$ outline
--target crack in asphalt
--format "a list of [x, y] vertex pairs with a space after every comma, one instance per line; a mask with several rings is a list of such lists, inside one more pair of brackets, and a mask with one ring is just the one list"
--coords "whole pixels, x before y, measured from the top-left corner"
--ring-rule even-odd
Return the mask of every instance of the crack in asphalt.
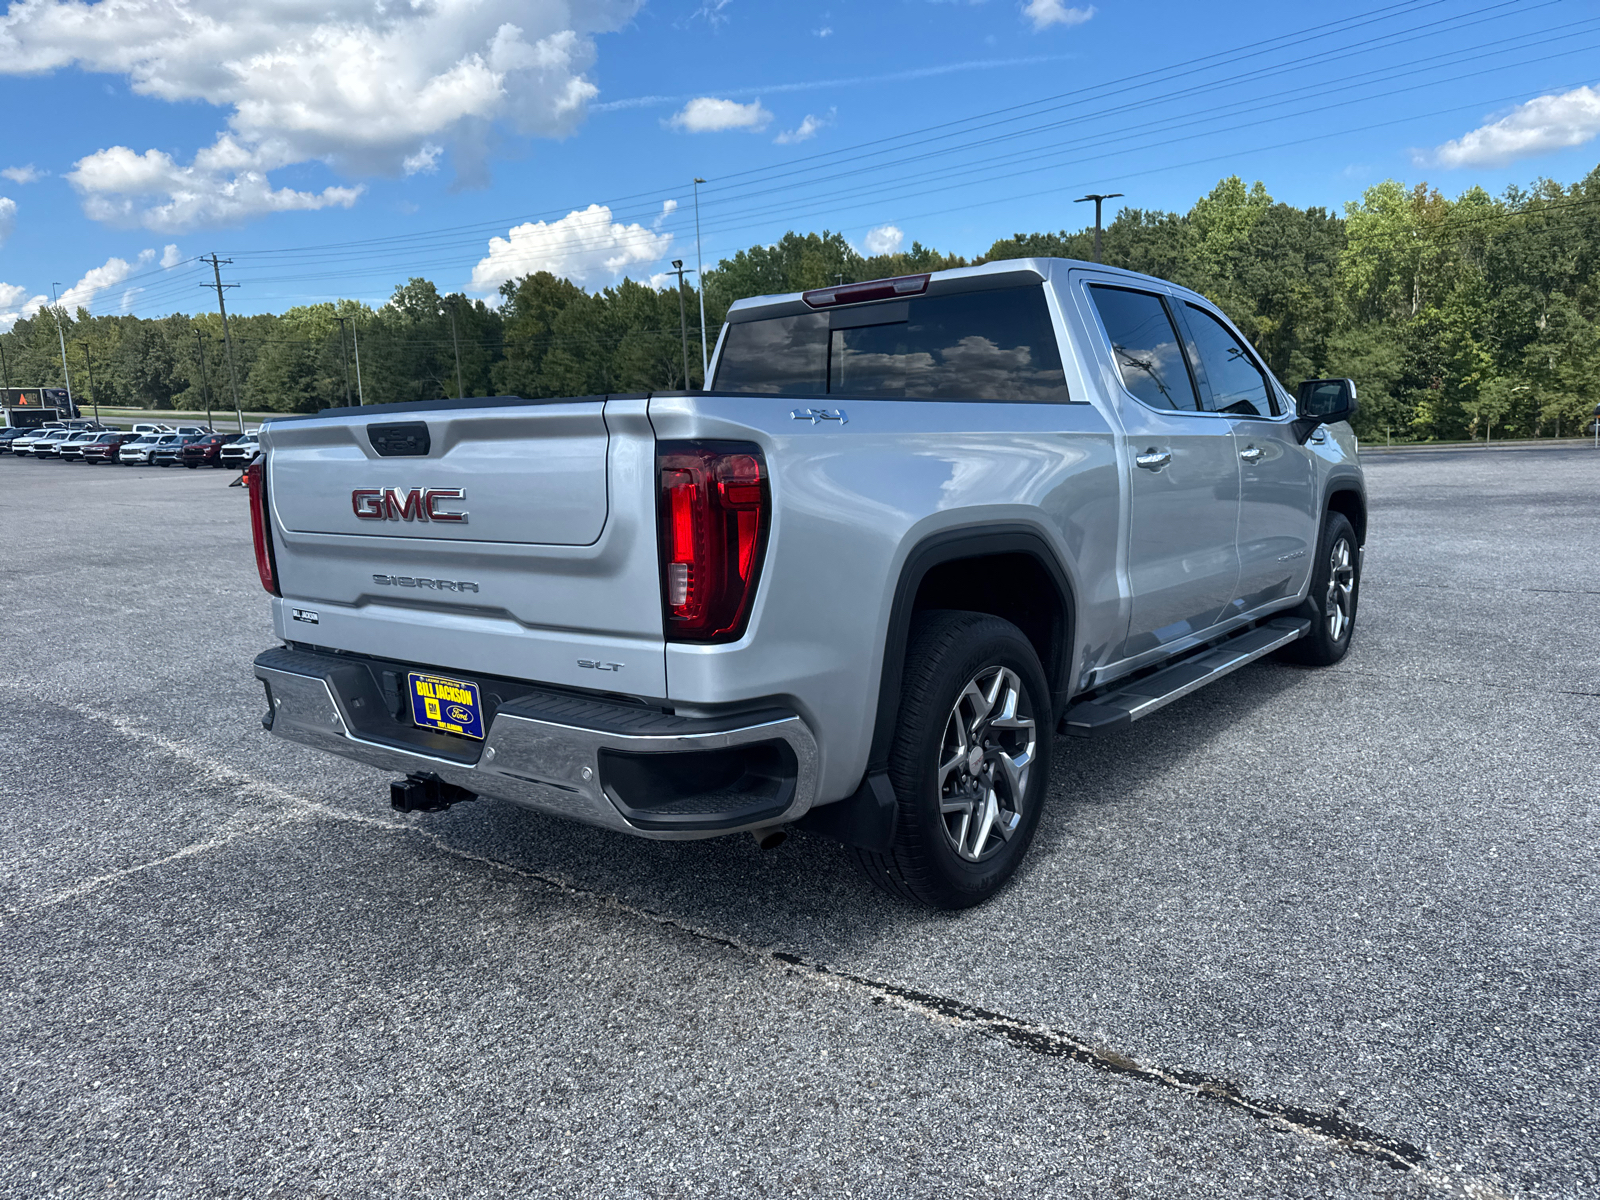
[[119, 733], [167, 752], [215, 783], [291, 806], [296, 811], [191, 845], [142, 865], [109, 872], [47, 896], [26, 911], [34, 912], [79, 898], [136, 874], [215, 849], [246, 836], [317, 816], [420, 837], [451, 857], [537, 883], [559, 893], [725, 948], [783, 971], [787, 976], [855, 993], [875, 1004], [892, 1006], [927, 1019], [964, 1028], [1040, 1056], [1071, 1061], [1098, 1071], [1230, 1108], [1278, 1130], [1297, 1133], [1312, 1140], [1418, 1175], [1459, 1195], [1490, 1198], [1500, 1194], [1480, 1182], [1460, 1179], [1427, 1167], [1427, 1153], [1409, 1141], [1362, 1126], [1335, 1113], [1321, 1112], [1275, 1099], [1252, 1096], [1231, 1080], [1204, 1072], [1148, 1064], [1061, 1030], [925, 990], [850, 973], [784, 950], [748, 943], [545, 872], [523, 868], [460, 848], [418, 824], [372, 817], [323, 804], [221, 764], [185, 745], [136, 726], [118, 715], [81, 704], [68, 704], [75, 712], [110, 725]]

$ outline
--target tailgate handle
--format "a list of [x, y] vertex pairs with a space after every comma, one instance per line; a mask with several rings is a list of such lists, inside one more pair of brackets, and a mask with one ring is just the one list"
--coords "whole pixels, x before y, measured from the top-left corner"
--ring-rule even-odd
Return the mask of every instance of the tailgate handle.
[[430, 435], [427, 423], [419, 421], [368, 425], [367, 430], [370, 443], [378, 455], [385, 457], [410, 456], [426, 456], [430, 449]]

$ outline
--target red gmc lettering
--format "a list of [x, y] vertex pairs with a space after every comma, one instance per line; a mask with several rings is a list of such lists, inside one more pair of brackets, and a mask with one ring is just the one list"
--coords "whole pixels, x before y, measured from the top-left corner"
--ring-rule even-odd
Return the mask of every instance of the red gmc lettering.
[[465, 493], [463, 488], [406, 488], [390, 487], [354, 489], [351, 494], [352, 510], [358, 518], [368, 520], [414, 520], [444, 522], [465, 522], [469, 516], [466, 512], [441, 510], [439, 504], [450, 501], [464, 500]]

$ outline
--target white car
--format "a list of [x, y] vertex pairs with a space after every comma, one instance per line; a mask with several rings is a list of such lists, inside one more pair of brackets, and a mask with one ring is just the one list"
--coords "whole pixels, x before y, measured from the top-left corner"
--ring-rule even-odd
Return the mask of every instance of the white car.
[[59, 445], [74, 435], [77, 431], [66, 429], [55, 429], [47, 431], [41, 436], [33, 441], [27, 449], [29, 456], [36, 458], [44, 458], [56, 455]]
[[177, 438], [177, 434], [163, 433], [147, 433], [132, 441], [126, 443], [119, 449], [118, 460], [125, 465], [149, 465], [151, 454], [156, 446], [165, 438]]
[[169, 426], [155, 423], [136, 423], [131, 428], [132, 432], [140, 434], [156, 434], [174, 432]]
[[181, 435], [186, 435], [203, 436], [213, 432], [210, 428], [200, 425], [187, 424], [174, 427], [171, 431]]
[[86, 445], [102, 435], [103, 431], [97, 430], [78, 430], [58, 444], [56, 454], [63, 460], [71, 460], [82, 461], [83, 451]]
[[29, 455], [32, 445], [53, 431], [41, 428], [32, 430], [14, 439], [11, 444], [11, 449], [14, 454], [20, 457]]
[[246, 466], [259, 450], [259, 430], [249, 430], [237, 441], [223, 446], [219, 452], [219, 456], [225, 466], [233, 466], [241, 469]]

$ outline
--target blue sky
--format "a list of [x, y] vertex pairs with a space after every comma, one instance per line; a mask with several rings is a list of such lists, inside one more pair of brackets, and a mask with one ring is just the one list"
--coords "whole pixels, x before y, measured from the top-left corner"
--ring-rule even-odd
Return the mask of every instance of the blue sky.
[[1226, 173], [1264, 181], [1277, 200], [1336, 207], [1382, 179], [1427, 180], [1451, 195], [1478, 183], [1494, 191], [1544, 175], [1570, 183], [1600, 163], [1600, 12], [1590, 0], [1407, 0], [1315, 6], [1019, 0], [783, 3], [731, 0], [441, 0], [402, 7], [336, 0], [314, 10], [294, 0], [73, 0], [14, 1], [0, 20], [0, 102], [9, 115], [0, 145], [0, 329], [60, 284], [71, 304], [150, 315], [210, 308], [197, 255], [232, 257], [230, 308], [249, 313], [350, 296], [379, 304], [410, 275], [487, 298], [504, 278], [549, 268], [596, 289], [623, 276], [656, 277], [675, 256], [695, 264], [692, 178], [698, 174], [706, 262], [793, 230], [839, 229], [863, 251], [921, 243], [972, 256], [1011, 232], [1082, 227], [1093, 215], [1071, 199], [1088, 191], [1125, 192], [1127, 205], [1184, 210]]

